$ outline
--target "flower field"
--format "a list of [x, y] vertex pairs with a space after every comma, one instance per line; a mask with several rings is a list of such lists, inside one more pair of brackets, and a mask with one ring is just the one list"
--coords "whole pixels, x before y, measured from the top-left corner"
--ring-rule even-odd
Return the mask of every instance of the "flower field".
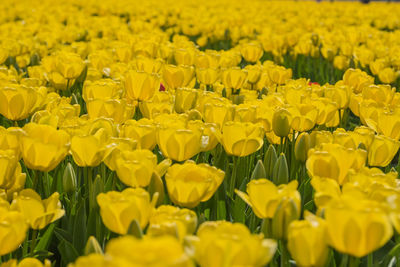
[[39, 267], [43, 266], [96, 267], [264, 267], [347, 267], [400, 266], [400, 152], [400, 5], [395, 3], [321, 2], [251, 0], [148, 0], [85, 0], [3, 0], [0, 4], [0, 267]]

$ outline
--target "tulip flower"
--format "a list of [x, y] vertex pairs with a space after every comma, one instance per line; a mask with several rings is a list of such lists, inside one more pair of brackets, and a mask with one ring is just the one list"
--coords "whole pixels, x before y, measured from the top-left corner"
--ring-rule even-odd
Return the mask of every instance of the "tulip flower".
[[197, 98], [198, 93], [196, 89], [184, 88], [177, 88], [175, 91], [175, 103], [174, 108], [177, 113], [183, 113], [188, 111], [194, 108], [196, 104]]
[[123, 138], [129, 138], [137, 142], [137, 149], [147, 149], [151, 150], [155, 147], [156, 143], [156, 128], [153, 122], [150, 120], [143, 118], [138, 121], [134, 120], [128, 120], [120, 127], [120, 131], [119, 136]]
[[142, 101], [151, 99], [155, 92], [159, 89], [160, 83], [160, 79], [158, 74], [149, 74], [145, 72], [137, 71], [129, 71], [126, 75], [125, 79], [125, 83], [126, 93], [128, 98], [134, 100], [138, 100]]
[[[205, 222], [198, 228], [197, 237], [190, 238], [188, 241], [192, 244], [194, 252], [194, 256], [200, 267], [213, 266], [219, 267], [226, 266], [264, 266], [270, 262], [277, 248], [277, 242], [271, 239], [264, 239], [262, 234], [251, 234], [247, 227], [242, 224], [223, 221]], [[219, 252], [218, 257], [216, 256], [215, 251]]]
[[175, 204], [185, 207], [192, 208], [197, 206], [200, 202], [204, 202], [210, 199], [223, 181], [225, 174], [223, 171], [211, 166], [207, 164], [200, 164], [196, 165], [194, 162], [188, 161], [182, 164], [173, 164], [168, 170], [165, 177], [166, 183], [170, 198]]
[[114, 232], [122, 235], [127, 233], [132, 222], [136, 220], [142, 229], [144, 229], [148, 223], [151, 214], [157, 201], [156, 197], [151, 200], [148, 192], [141, 188], [128, 188], [121, 192], [113, 191], [105, 193], [100, 193], [97, 197], [97, 202], [100, 207], [100, 214], [105, 225], [109, 229]]
[[224, 124], [222, 131], [221, 142], [226, 152], [231, 155], [242, 157], [249, 155], [257, 151], [262, 147], [263, 143], [263, 139], [264, 133], [261, 124], [246, 123], [236, 122], [229, 122]]
[[384, 167], [388, 165], [396, 154], [400, 146], [400, 142], [389, 137], [386, 137], [381, 135], [377, 135], [373, 140], [369, 148], [368, 155], [368, 164], [371, 166], [379, 166]]
[[17, 193], [16, 193], [10, 207], [11, 210], [15, 210], [21, 212], [25, 219], [32, 229], [42, 229], [51, 223], [55, 221], [64, 216], [65, 212], [61, 205], [58, 192], [53, 193], [49, 198], [42, 200], [40, 196], [34, 190], [30, 189], [25, 189]]
[[70, 137], [65, 131], [56, 129], [48, 125], [42, 125], [34, 123], [28, 123], [23, 128], [26, 134], [21, 137], [20, 149], [21, 149], [23, 159], [28, 168], [45, 172], [47, 172], [53, 169], [66, 157], [69, 150], [70, 142]]

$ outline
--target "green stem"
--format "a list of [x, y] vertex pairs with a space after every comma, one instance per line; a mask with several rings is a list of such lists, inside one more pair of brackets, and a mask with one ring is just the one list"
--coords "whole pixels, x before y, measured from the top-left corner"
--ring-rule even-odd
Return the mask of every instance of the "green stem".
[[233, 156], [233, 170], [232, 172], [230, 184], [230, 188], [229, 193], [230, 193], [230, 197], [233, 198], [235, 186], [236, 186], [237, 167], [238, 163], [238, 158], [237, 156]]
[[349, 256], [347, 254], [343, 254], [340, 265], [339, 267], [347, 267], [348, 265]]
[[287, 250], [286, 245], [285, 246], [284, 241], [279, 241], [280, 250], [281, 254], [281, 258], [280, 265], [281, 267], [285, 267], [290, 266], [289, 263], [289, 254]]
[[360, 258], [351, 256], [349, 258], [349, 265], [347, 266], [352, 267], [358, 267], [360, 264]]
[[373, 253], [371, 253], [367, 255], [367, 267], [372, 267], [373, 265]]
[[38, 234], [38, 230], [34, 229], [32, 233], [32, 238], [30, 250], [30, 257], [33, 257], [34, 253], [34, 250], [36, 246], [36, 243]]

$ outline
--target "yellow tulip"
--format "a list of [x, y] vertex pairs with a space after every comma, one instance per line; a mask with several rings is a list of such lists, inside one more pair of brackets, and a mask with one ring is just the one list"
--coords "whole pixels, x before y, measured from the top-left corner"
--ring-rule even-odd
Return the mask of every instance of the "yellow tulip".
[[42, 98], [41, 94], [36, 89], [29, 87], [22, 86], [17, 84], [11, 84], [7, 85], [2, 85], [0, 91], [0, 114], [9, 119], [16, 121], [28, 118], [40, 106]]
[[358, 69], [354, 69], [350, 68], [344, 74], [343, 78], [343, 82], [345, 85], [349, 85], [353, 89], [355, 93], [359, 93], [362, 92], [363, 88], [364, 88], [374, 83], [374, 78], [370, 76], [366, 73]]
[[289, 135], [291, 128], [291, 115], [288, 110], [280, 108], [279, 108], [274, 112], [272, 120], [272, 128], [276, 136], [283, 137], [285, 137]]
[[141, 188], [128, 188], [121, 192], [113, 191], [105, 193], [100, 193], [97, 197], [97, 202], [100, 207], [100, 214], [106, 227], [112, 231], [119, 234], [126, 234], [128, 231], [131, 224], [135, 219], [143, 230], [148, 223], [151, 214], [157, 201], [156, 197], [151, 200], [148, 192]]
[[181, 240], [187, 235], [191, 235], [195, 232], [197, 225], [197, 216], [195, 212], [191, 210], [183, 208], [183, 209], [176, 207], [168, 205], [161, 205], [153, 213], [150, 218], [149, 227], [147, 231], [147, 235], [153, 236], [166, 235], [171, 235], [176, 237]]
[[163, 76], [163, 80], [169, 88], [174, 88], [172, 89], [178, 88], [184, 86], [185, 78], [185, 74], [184, 70], [181, 67], [173, 65], [165, 65], [162, 72], [163, 73], [162, 78]]
[[237, 190], [235, 191], [252, 209], [256, 216], [263, 219], [266, 218], [273, 218], [279, 205], [284, 202], [293, 201], [298, 211], [302, 210], [301, 209], [301, 198], [300, 194], [297, 190], [298, 183], [296, 180], [289, 183], [278, 186], [274, 185], [270, 180], [264, 179], [251, 180], [247, 185], [247, 194], [243, 192]]
[[13, 211], [9, 211], [6, 209], [1, 208], [0, 219], [0, 255], [5, 255], [12, 252], [17, 249], [20, 245], [26, 238], [26, 233], [28, 229], [28, 225], [26, 223], [24, 216], [19, 212]]
[[0, 150], [0, 188], [3, 189], [9, 189], [14, 185], [15, 181], [18, 177], [18, 171], [21, 172], [21, 168], [19, 164], [19, 160], [17, 156], [13, 150]]
[[107, 147], [106, 148], [107, 137], [104, 128], [100, 128], [94, 135], [73, 136], [71, 140], [71, 153], [75, 163], [81, 167], [94, 167], [99, 165], [104, 159]]
[[202, 121], [196, 120], [192, 120], [187, 123], [187, 128], [190, 129], [198, 129], [202, 131], [201, 150], [204, 151], [210, 151], [214, 149], [217, 146], [218, 142], [218, 137], [220, 134], [220, 132], [216, 124], [212, 123], [203, 123]]
[[91, 99], [112, 99], [116, 98], [119, 99], [122, 94], [122, 89], [120, 85], [116, 82], [110, 79], [103, 79], [95, 81], [91, 82], [92, 81], [86, 81], [83, 87], [82, 92], [82, 96], [85, 101], [87, 101]]
[[57, 192], [53, 193], [49, 198], [42, 200], [40, 196], [34, 190], [30, 189], [25, 189], [17, 193], [16, 193], [10, 207], [11, 210], [15, 210], [21, 212], [25, 219], [32, 229], [42, 229], [51, 223], [55, 221], [64, 216], [65, 212], [62, 208], [61, 203], [59, 200], [59, 193]]
[[149, 185], [154, 170], [157, 165], [157, 157], [149, 150], [142, 150], [138, 150], [130, 151], [122, 151], [119, 157], [115, 160], [116, 166], [116, 172], [119, 178], [123, 183], [132, 187], [144, 187]]
[[20, 139], [24, 132], [21, 128], [17, 127], [10, 127], [6, 129], [4, 127], [0, 126], [0, 149], [3, 150], [8, 150], [10, 149], [14, 151], [18, 159], [20, 158], [20, 153], [21, 155], [20, 148]]
[[221, 129], [225, 122], [232, 121], [234, 116], [234, 106], [229, 104], [228, 104], [209, 103], [204, 105], [204, 109], [203, 116], [205, 122], [213, 123], [217, 124]]
[[91, 99], [86, 102], [88, 115], [92, 119], [101, 118], [101, 117], [105, 118], [109, 118], [113, 119], [117, 123], [121, 123], [127, 120], [132, 118], [135, 112], [135, 103], [133, 104], [128, 103], [125, 99], [110, 99], [106, 100], [100, 99]]
[[377, 166], [384, 167], [388, 165], [392, 160], [396, 154], [400, 146], [400, 142], [389, 137], [386, 137], [382, 135], [377, 135], [373, 140], [369, 148], [368, 155], [368, 164], [371, 166]]
[[380, 81], [386, 84], [390, 84], [394, 82], [397, 78], [397, 75], [395, 71], [391, 68], [385, 68], [380, 71], [379, 70], [378, 76]]
[[236, 122], [229, 122], [224, 124], [222, 131], [221, 142], [226, 152], [231, 155], [242, 157], [249, 155], [257, 151], [261, 148], [263, 144], [263, 140], [264, 132], [261, 124], [246, 123]]
[[328, 207], [325, 208], [325, 218], [327, 227], [328, 239], [328, 243], [339, 252], [349, 254], [356, 257], [363, 257], [378, 249], [387, 243], [393, 235], [393, 228], [387, 215], [376, 207], [378, 205], [371, 203], [374, 201], [370, 201], [363, 207], [356, 207], [360, 205], [357, 199], [353, 199], [347, 202], [355, 202], [353, 203], [348, 203], [334, 202]]
[[183, 113], [188, 111], [194, 108], [196, 104], [197, 99], [198, 91], [197, 89], [183, 88], [177, 88], [175, 91], [175, 103], [174, 108], [177, 113]]
[[310, 149], [308, 153], [308, 158], [306, 163], [306, 167], [311, 178], [312, 177], [322, 177], [334, 179], [342, 186], [346, 181], [348, 173], [350, 169], [358, 170], [365, 165], [365, 163], [367, 156], [367, 152], [362, 149], [349, 149], [337, 144], [330, 144], [326, 143], [321, 145], [321, 149]]
[[188, 130], [190, 129], [180, 129], [164, 127], [160, 127], [157, 132], [157, 143], [161, 151], [165, 157], [178, 161], [183, 161], [191, 158], [197, 154], [201, 151], [201, 146], [202, 132], [198, 129]]
[[173, 111], [173, 104], [166, 102], [146, 101], [144, 101], [139, 103], [139, 107], [142, 114], [145, 118], [149, 119], [153, 119], [159, 115], [162, 114], [171, 114]]
[[49, 260], [45, 260], [44, 263], [35, 258], [31, 258], [29, 257], [23, 259], [18, 263], [16, 259], [13, 259], [3, 263], [3, 264], [0, 265], [2, 267], [51, 267], [51, 263]]
[[337, 55], [339, 56], [335, 56], [333, 62], [334, 67], [338, 69], [343, 70], [347, 69], [350, 63], [350, 61], [348, 57], [341, 55]]
[[123, 138], [129, 138], [137, 142], [137, 149], [146, 149], [153, 150], [156, 144], [156, 128], [154, 124], [151, 120], [143, 118], [138, 121], [134, 120], [128, 120], [120, 127], [120, 131], [119, 136]]
[[45, 172], [47, 172], [53, 169], [66, 157], [69, 150], [70, 141], [70, 137], [65, 131], [56, 129], [48, 125], [44, 125], [33, 123], [28, 123], [23, 128], [26, 134], [27, 135], [22, 136], [20, 146], [24, 162], [28, 168]]
[[236, 67], [224, 71], [222, 74], [222, 83], [224, 84], [225, 88], [232, 89], [236, 89], [236, 90], [241, 88], [245, 81], [247, 76], [247, 71]]
[[142, 101], [151, 99], [156, 91], [160, 89], [160, 79], [158, 74], [150, 74], [145, 72], [139, 71], [134, 71], [132, 70], [127, 73], [125, 77], [125, 87], [127, 96], [129, 99]]
[[137, 142], [136, 141], [129, 138], [110, 138], [110, 143], [107, 147], [104, 162], [109, 169], [113, 171], [117, 170], [116, 169], [116, 161], [121, 157], [121, 153], [124, 151], [131, 151], [135, 150], [137, 146]]
[[[295, 106], [287, 108], [291, 116], [291, 128], [296, 131], [300, 132], [304, 132], [312, 129], [316, 122], [318, 114], [318, 110], [312, 105], [308, 104], [300, 104]], [[284, 124], [286, 122], [285, 117], [278, 116], [274, 116], [276, 124], [277, 129], [281, 128], [285, 130], [284, 125], [280, 125], [278, 124], [282, 119]], [[279, 117], [279, 119], [276, 118]]]
[[161, 59], [154, 59], [146, 57], [141, 56], [137, 56], [133, 61], [133, 65], [137, 70], [142, 71], [149, 73], [160, 73], [163, 64], [163, 60]]
[[189, 256], [185, 252], [183, 247], [177, 239], [170, 236], [150, 237], [146, 237], [142, 239], [137, 239], [131, 236], [125, 236], [123, 237], [116, 238], [107, 243], [106, 249], [106, 255], [118, 261], [120, 260], [120, 264], [115, 266], [159, 267], [157, 266], [180, 267], [195, 267]]
[[200, 164], [196, 165], [193, 161], [188, 161], [182, 164], [173, 164], [168, 170], [165, 177], [167, 187], [171, 200], [176, 204], [185, 207], [192, 208], [197, 206], [200, 202], [204, 202], [210, 199], [223, 181], [225, 173], [223, 171], [211, 166], [207, 164]]
[[241, 53], [243, 57], [247, 62], [251, 62], [253, 63], [258, 61], [262, 56], [264, 51], [261, 45], [257, 43], [245, 43], [247, 44], [243, 44], [241, 48]]
[[220, 74], [218, 69], [212, 68], [197, 68], [196, 71], [196, 76], [198, 81], [203, 84], [207, 85], [211, 85], [215, 83], [219, 77]]
[[241, 266], [264, 266], [270, 262], [277, 248], [277, 244], [275, 240], [269, 239], [264, 239], [263, 234], [251, 234], [245, 225], [238, 223], [234, 223], [223, 221], [205, 222], [200, 226], [196, 237], [189, 239], [194, 251], [194, 256], [199, 266], [204, 267]]

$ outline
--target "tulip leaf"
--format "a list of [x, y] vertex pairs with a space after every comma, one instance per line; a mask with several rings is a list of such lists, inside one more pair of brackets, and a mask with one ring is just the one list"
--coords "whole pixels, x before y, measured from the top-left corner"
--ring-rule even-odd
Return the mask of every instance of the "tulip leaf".
[[[235, 222], [239, 222], [244, 223], [245, 221], [245, 214], [246, 204], [240, 197], [236, 195], [234, 198], [232, 215]], [[246, 180], [243, 180], [243, 181], [240, 187], [239, 188], [240, 191], [244, 191], [246, 186]]]
[[80, 202], [82, 203], [77, 209], [77, 211], [74, 219], [73, 236], [73, 242], [74, 246], [79, 252], [83, 251], [83, 249], [85, 245], [87, 233], [86, 228], [86, 223], [87, 225], [86, 218], [87, 218], [85, 204], [84, 206], [84, 202]]
[[71, 236], [69, 232], [61, 228], [57, 227], [54, 229], [54, 233], [57, 238], [60, 242], [64, 240], [69, 241], [71, 241]]
[[54, 222], [53, 224], [50, 224], [50, 225], [47, 229], [43, 236], [41, 237], [39, 242], [38, 243], [35, 248], [35, 250], [39, 251], [46, 250], [49, 246], [50, 242], [54, 232], [55, 226]]
[[141, 238], [143, 237], [143, 233], [138, 221], [136, 219], [131, 222], [131, 223], [128, 230], [128, 234], [133, 236], [137, 238]]
[[62, 262], [66, 265], [71, 262], [75, 261], [79, 256], [79, 254], [72, 244], [66, 240], [65, 239], [61, 241], [58, 246], [58, 251], [60, 252], [61, 256]]

